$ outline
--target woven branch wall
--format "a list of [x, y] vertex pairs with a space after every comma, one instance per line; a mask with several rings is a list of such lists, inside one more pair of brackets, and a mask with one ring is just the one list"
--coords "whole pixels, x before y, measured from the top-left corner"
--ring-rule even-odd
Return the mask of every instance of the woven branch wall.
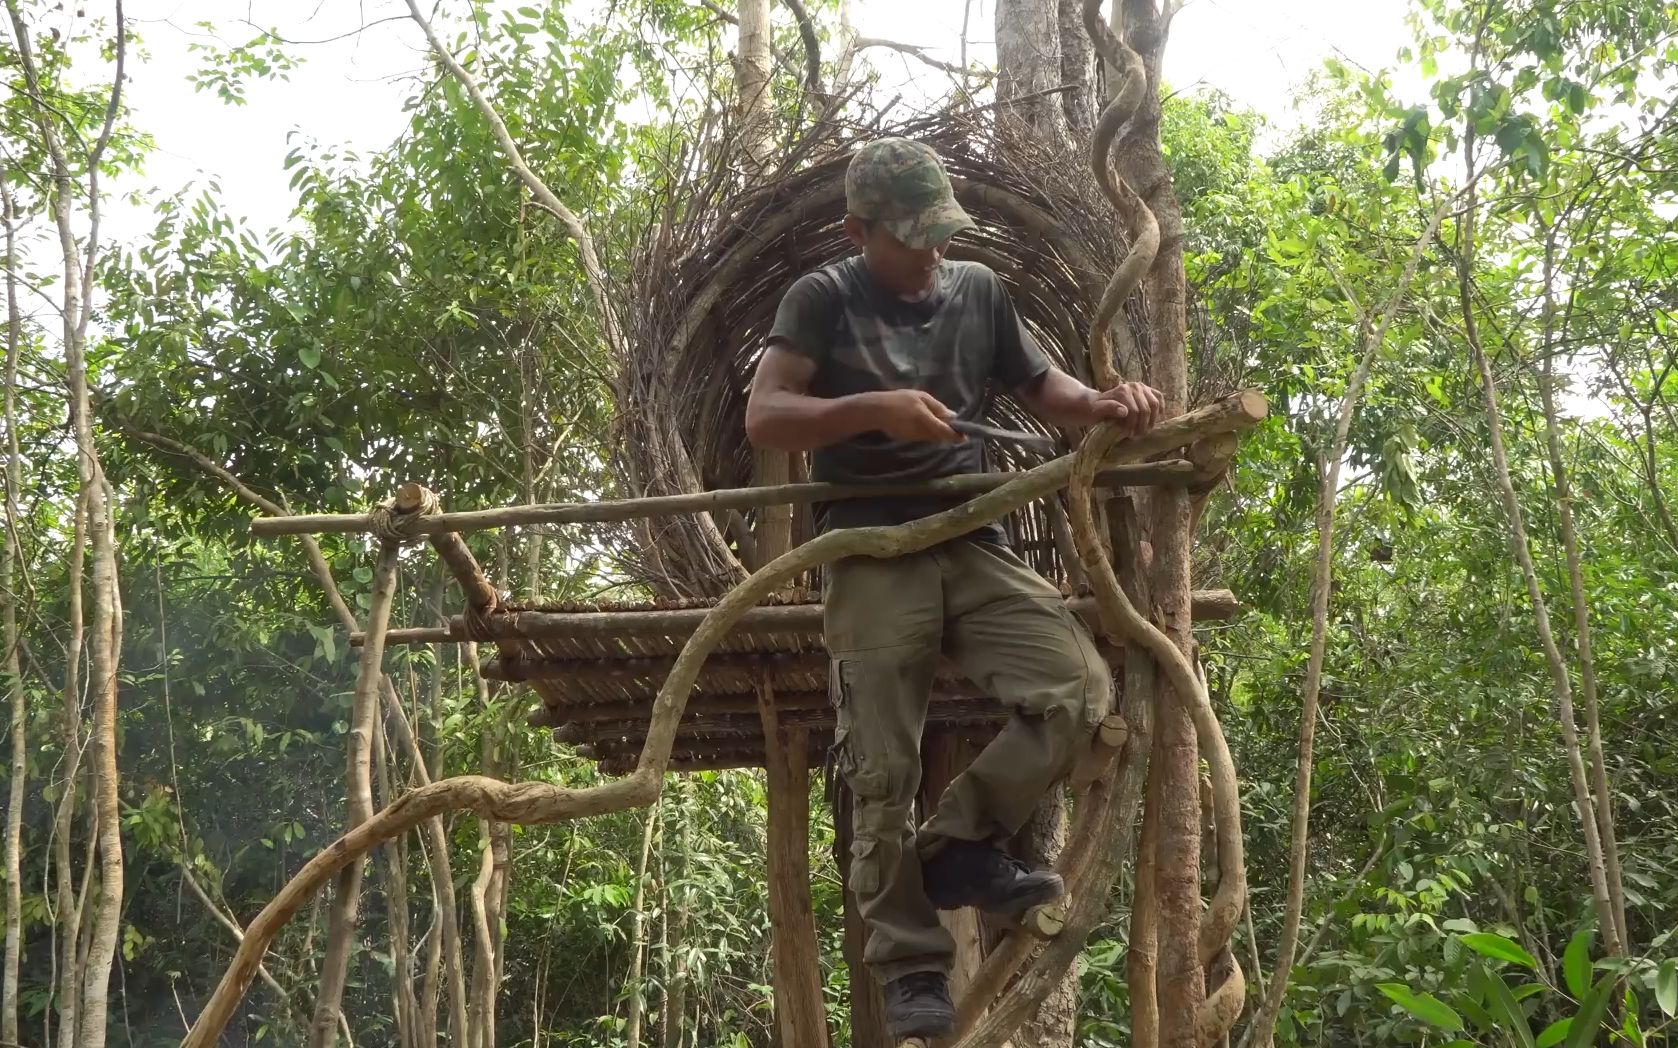
[[[798, 276], [856, 252], [843, 233], [845, 168], [856, 145], [872, 137], [898, 133], [926, 141], [942, 154], [961, 201], [979, 227], [957, 237], [949, 256], [982, 262], [1001, 275], [1033, 337], [1058, 366], [1088, 381], [1087, 332], [1104, 283], [1117, 259], [1113, 217], [1080, 159], [1010, 142], [1004, 161], [987, 114], [965, 114], [872, 129], [832, 128], [822, 137], [804, 139], [756, 189], [731, 192], [721, 164], [693, 183], [672, 185], [663, 223], [649, 231], [634, 271], [633, 351], [623, 355], [619, 383], [618, 455], [625, 478], [639, 494], [752, 484], [752, 451], [744, 434], [744, 407], [751, 376], [781, 296]], [[646, 582], [666, 596], [719, 595], [739, 576], [722, 564], [734, 559], [722, 531], [685, 522], [664, 524], [659, 534], [638, 536], [658, 546], [641, 557]], [[1045, 577], [1066, 582], [1049, 509], [1040, 504], [1007, 521], [1021, 551]], [[992, 405], [991, 421], [1011, 428], [1050, 432], [1005, 396]], [[992, 445], [989, 456], [998, 469], [1026, 468], [1036, 463], [1017, 449]]]

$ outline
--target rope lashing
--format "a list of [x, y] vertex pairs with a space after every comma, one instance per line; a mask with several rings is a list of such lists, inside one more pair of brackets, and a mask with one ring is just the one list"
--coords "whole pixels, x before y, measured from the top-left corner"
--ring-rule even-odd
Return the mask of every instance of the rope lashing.
[[475, 642], [489, 642], [497, 639], [489, 626], [498, 606], [493, 604], [486, 606], [467, 601], [465, 605], [462, 620], [466, 637]]
[[441, 511], [441, 502], [436, 494], [424, 488], [419, 488], [419, 504], [411, 508], [399, 508], [395, 497], [376, 505], [369, 512], [369, 523], [372, 534], [382, 542], [398, 545], [408, 545], [422, 541], [427, 537], [417, 531], [417, 525], [422, 518], [435, 515]]

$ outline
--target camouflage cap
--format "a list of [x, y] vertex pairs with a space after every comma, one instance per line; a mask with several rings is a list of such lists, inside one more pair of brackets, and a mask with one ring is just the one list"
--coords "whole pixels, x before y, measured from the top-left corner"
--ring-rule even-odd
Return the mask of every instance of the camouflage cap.
[[911, 248], [924, 249], [938, 245], [960, 230], [976, 227], [974, 222], [956, 201], [951, 184], [937, 153], [926, 145], [901, 137], [887, 137], [868, 143], [858, 150], [849, 164], [846, 177], [847, 210], [857, 217], [881, 222], [891, 234]]

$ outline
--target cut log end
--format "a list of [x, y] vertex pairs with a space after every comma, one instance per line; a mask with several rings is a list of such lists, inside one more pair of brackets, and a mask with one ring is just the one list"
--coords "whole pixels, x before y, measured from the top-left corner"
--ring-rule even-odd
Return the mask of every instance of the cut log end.
[[1065, 926], [1069, 909], [1069, 900], [1067, 896], [1063, 896], [1050, 902], [1030, 907], [1021, 918], [1021, 926], [1032, 936], [1045, 941], [1052, 939], [1059, 935]]
[[393, 508], [399, 513], [411, 513], [420, 509], [425, 503], [429, 494], [428, 490], [422, 485], [414, 482], [405, 482], [398, 487], [393, 502]]
[[1103, 776], [1121, 751], [1129, 737], [1129, 726], [1120, 714], [1114, 713], [1104, 718], [1094, 734], [1090, 746], [1078, 760], [1070, 779], [1073, 790], [1083, 790]]
[[1241, 415], [1256, 423], [1266, 418], [1268, 414], [1268, 402], [1263, 393], [1256, 389], [1247, 389], [1237, 394], [1232, 398], [1234, 405]]
[[564, 718], [560, 711], [543, 703], [539, 705], [526, 718], [527, 725], [533, 728], [554, 728], [564, 723]]

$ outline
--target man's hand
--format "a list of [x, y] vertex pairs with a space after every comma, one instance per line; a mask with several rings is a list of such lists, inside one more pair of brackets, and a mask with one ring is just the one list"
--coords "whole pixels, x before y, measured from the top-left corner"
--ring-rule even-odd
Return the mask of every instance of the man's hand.
[[956, 414], [931, 395], [920, 390], [900, 389], [862, 394], [866, 401], [866, 416], [871, 427], [882, 431], [897, 441], [914, 442], [958, 443], [965, 439], [946, 423]]
[[1149, 431], [1158, 420], [1164, 406], [1163, 397], [1157, 390], [1141, 382], [1125, 382], [1107, 391], [1097, 394], [1091, 403], [1092, 421], [1114, 420], [1119, 423], [1119, 429], [1129, 436], [1139, 436]]

